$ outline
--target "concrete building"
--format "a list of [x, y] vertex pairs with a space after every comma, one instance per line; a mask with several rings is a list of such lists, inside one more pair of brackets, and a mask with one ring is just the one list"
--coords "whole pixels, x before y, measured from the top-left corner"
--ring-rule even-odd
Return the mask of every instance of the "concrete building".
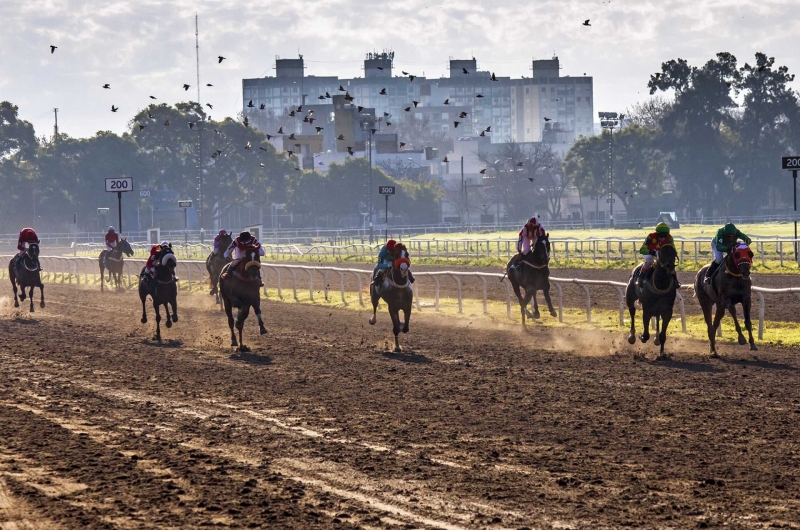
[[[397, 75], [393, 70], [394, 52], [368, 53], [364, 62], [364, 77], [345, 79], [307, 75], [303, 57], [292, 59], [276, 59], [276, 76], [242, 80], [243, 110], [251, 100], [256, 108], [272, 109], [278, 115], [287, 114], [299, 106], [336, 105], [336, 96], [351, 95], [353, 108], [373, 109], [373, 115], [383, 120], [382, 132], [389, 132], [404, 120], [428, 116], [432, 126], [455, 140], [463, 136], [477, 135], [490, 126], [492, 131], [486, 134], [492, 142], [540, 142], [571, 144], [581, 135], [593, 135], [593, 79], [587, 76], [561, 77], [559, 58], [532, 61], [532, 77], [516, 79], [495, 76], [489, 71], [481, 71], [475, 58], [466, 60], [450, 59], [448, 76], [433, 80], [420, 76]], [[467, 113], [464, 118], [457, 118], [463, 112]]]

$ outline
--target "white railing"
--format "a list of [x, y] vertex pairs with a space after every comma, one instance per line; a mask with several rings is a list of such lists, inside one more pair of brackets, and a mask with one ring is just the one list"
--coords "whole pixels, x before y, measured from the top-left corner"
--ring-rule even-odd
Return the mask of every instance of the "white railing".
[[[346, 297], [345, 276], [353, 276], [358, 284], [357, 293], [360, 307], [365, 307], [364, 289], [371, 281], [372, 270], [329, 266], [299, 265], [285, 263], [263, 262], [262, 266], [265, 296], [270, 283], [269, 276], [274, 274], [278, 297], [283, 300], [283, 272], [287, 272], [292, 282], [292, 299], [298, 300], [299, 271], [307, 275], [309, 299], [314, 302], [315, 275], [321, 275], [325, 301], [329, 300], [330, 289], [329, 274], [338, 276], [341, 301], [344, 305], [349, 305]], [[463, 314], [464, 300], [462, 278], [479, 278], [482, 282], [482, 303], [484, 314], [488, 313], [488, 280], [495, 280], [505, 284], [506, 317], [512, 319], [512, 292], [510, 282], [504, 275], [497, 273], [450, 271], [427, 272], [419, 271], [414, 273], [417, 279], [428, 278], [434, 281], [433, 308], [440, 311], [441, 287], [441, 278], [449, 278], [455, 282], [459, 314]], [[83, 284], [89, 284], [89, 274], [94, 278], [99, 272], [97, 258], [42, 256], [40, 260], [44, 269], [42, 276], [44, 282], [58, 282], [63, 283], [80, 285], [83, 274]], [[588, 286], [603, 286], [611, 288], [618, 296], [619, 325], [625, 328], [625, 289], [627, 284], [622, 282], [573, 278], [560, 278], [550, 276], [551, 285], [555, 286], [559, 322], [563, 322], [563, 285], [570, 284], [578, 285], [584, 293], [586, 322], [592, 323], [592, 298]], [[193, 283], [209, 286], [209, 279], [204, 260], [179, 260], [176, 273], [183, 277], [178, 286], [185, 285], [184, 290], [191, 290]], [[800, 287], [776, 289], [753, 286], [752, 291], [756, 293], [759, 301], [758, 317], [759, 321], [758, 338], [763, 341], [766, 302], [763, 294], [794, 294], [800, 301]], [[139, 273], [146, 260], [134, 259], [124, 260], [123, 284], [127, 283], [128, 288], [138, 285]], [[687, 331], [684, 298], [678, 291], [677, 298], [683, 332]], [[414, 286], [414, 303], [417, 310], [422, 310], [423, 304], [421, 287], [418, 281]], [[6, 267], [1, 267], [0, 278], [7, 278], [8, 272]], [[12, 256], [0, 256], [1, 260]]]

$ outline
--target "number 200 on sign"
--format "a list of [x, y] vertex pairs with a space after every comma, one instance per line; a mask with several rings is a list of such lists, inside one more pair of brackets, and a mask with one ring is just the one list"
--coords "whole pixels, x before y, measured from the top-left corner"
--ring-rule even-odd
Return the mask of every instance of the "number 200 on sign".
[[109, 178], [105, 180], [105, 187], [107, 192], [129, 192], [133, 190], [132, 178]]
[[787, 156], [782, 158], [782, 169], [800, 170], [800, 156]]

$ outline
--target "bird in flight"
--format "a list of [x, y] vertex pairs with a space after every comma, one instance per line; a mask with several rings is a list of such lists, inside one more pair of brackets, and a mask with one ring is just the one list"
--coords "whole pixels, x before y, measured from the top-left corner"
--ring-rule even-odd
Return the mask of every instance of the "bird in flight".
[[468, 114], [468, 113], [463, 111], [459, 114], [459, 118], [466, 118]]
[[460, 123], [461, 122], [455, 121], [454, 122], [454, 128], [457, 128]]
[[544, 116], [544, 121], [547, 122], [551, 121], [551, 118], [545, 117]]
[[590, 21], [590, 19], [586, 19], [583, 23], [582, 25], [585, 26], [591, 26]]
[[402, 71], [402, 74], [405, 75], [410, 75], [408, 72], [404, 71]]
[[284, 134], [282, 126], [280, 126], [278, 131], [277, 134]]
[[490, 79], [492, 81], [498, 81], [494, 72], [492, 72]]
[[463, 74], [468, 75], [470, 73], [466, 68], [462, 68], [462, 70]]
[[268, 151], [267, 149], [262, 146], [259, 146], [259, 149], [264, 151]]
[[476, 97], [477, 98], [481, 98], [485, 97], [481, 94], [476, 94], [475, 98]]
[[226, 59], [226, 58], [220, 55], [219, 57], [218, 55], [218, 63], [219, 65], [222, 61]]
[[252, 145], [250, 141], [248, 141], [245, 145], [244, 149], [245, 148], [247, 150], [251, 149]]
[[50, 45], [50, 50], [52, 55], [54, 52], [58, 47], [53, 45]]
[[523, 167], [524, 163], [522, 162], [518, 162], [520, 163], [517, 163], [518, 168], [519, 167]]
[[152, 114], [148, 112], [148, 118], [151, 119], [155, 119], [155, 118]]
[[484, 174], [486, 173], [486, 169], [484, 168], [485, 169], [481, 169], [479, 172], [480, 174]]
[[267, 134], [266, 133], [266, 137], [269, 142], [274, 136]]
[[290, 150], [287, 150], [287, 156], [289, 157], [293, 156], [294, 152], [295, 151]]
[[288, 137], [289, 140], [295, 140], [295, 133], [291, 133]]
[[480, 131], [482, 132], [478, 135], [481, 137], [485, 137], [485, 131]]
[[338, 89], [340, 91], [346, 91], [344, 87], [341, 84]]
[[153, 96], [149, 96], [150, 99], [154, 100], [158, 99], [157, 98]]
[[535, 181], [534, 180], [534, 178], [530, 177], [528, 177], [528, 180], [531, 182]]
[[169, 119], [165, 121], [164, 126], [169, 126], [171, 122], [171, 119], [170, 121]]
[[415, 76], [413, 75], [409, 75], [409, 78], [410, 82], [413, 82], [415, 78]]
[[253, 108], [256, 106], [254, 105], [252, 100], [249, 100], [248, 104], [247, 105], [248, 108]]
[[212, 87], [215, 85], [208, 83], [205, 85], [208, 87]]
[[412, 101], [414, 108], [417, 108], [419, 103], [418, 101]]
[[375, 133], [376, 131], [377, 133], [377, 129], [373, 128], [371, 130], [371, 134], [374, 135]]
[[376, 68], [379, 70], [384, 70], [384, 68], [379, 66]]
[[143, 125], [139, 124], [138, 127], [139, 127], [139, 131], [142, 131], [146, 126], [147, 125]]
[[378, 93], [381, 95], [387, 95], [387, 93], [386, 88], [382, 88], [380, 92]]
[[249, 118], [246, 116], [245, 115], [243, 122], [243, 123], [245, 127], [249, 127], [250, 121], [249, 123]]
[[400, 148], [404, 148], [406, 145], [406, 143], [402, 142], [400, 142], [399, 146]]
[[449, 98], [447, 98], [444, 102], [443, 104], [445, 105], [449, 105]]
[[363, 111], [364, 107], [362, 106], [357, 106], [357, 110], [359, 113]]
[[209, 103], [207, 103], [206, 106], [207, 106], [211, 109], [213, 110], [213, 106]]
[[349, 155], [354, 155], [354, 152], [352, 147], [350, 146], [348, 146], [347, 149]]
[[262, 103], [259, 105], [259, 109], [261, 110], [265, 110], [265, 105], [266, 104]]
[[193, 129], [193, 128], [195, 124], [194, 122], [188, 122], [188, 125], [189, 129]]
[[187, 90], [191, 87], [190, 86], [189, 84], [184, 84], [183, 87], [185, 91], [189, 91]]
[[411, 109], [411, 107], [408, 107], [404, 108], [404, 111], [409, 112]]
[[113, 112], [117, 112], [118, 108], [119, 107], [115, 107], [112, 103], [111, 110]]
[[341, 135], [337, 136], [337, 140], [344, 140], [345, 138], [343, 134], [339, 134]]
[[103, 85], [102, 88], [106, 89], [110, 89], [110, 84], [107, 83]]
[[446, 155], [443, 160], [443, 162], [448, 163], [449, 161]]
[[264, 168], [266, 167], [264, 163], [260, 163], [260, 167]]

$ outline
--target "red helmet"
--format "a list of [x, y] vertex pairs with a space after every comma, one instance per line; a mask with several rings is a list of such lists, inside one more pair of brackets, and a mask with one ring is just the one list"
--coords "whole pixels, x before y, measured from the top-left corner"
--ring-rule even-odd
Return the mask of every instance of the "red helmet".
[[387, 241], [386, 245], [386, 249], [390, 252], [393, 252], [397, 243], [394, 239]]
[[534, 227], [539, 225], [539, 222], [536, 216], [534, 216], [529, 219], [527, 224], [529, 224]]

